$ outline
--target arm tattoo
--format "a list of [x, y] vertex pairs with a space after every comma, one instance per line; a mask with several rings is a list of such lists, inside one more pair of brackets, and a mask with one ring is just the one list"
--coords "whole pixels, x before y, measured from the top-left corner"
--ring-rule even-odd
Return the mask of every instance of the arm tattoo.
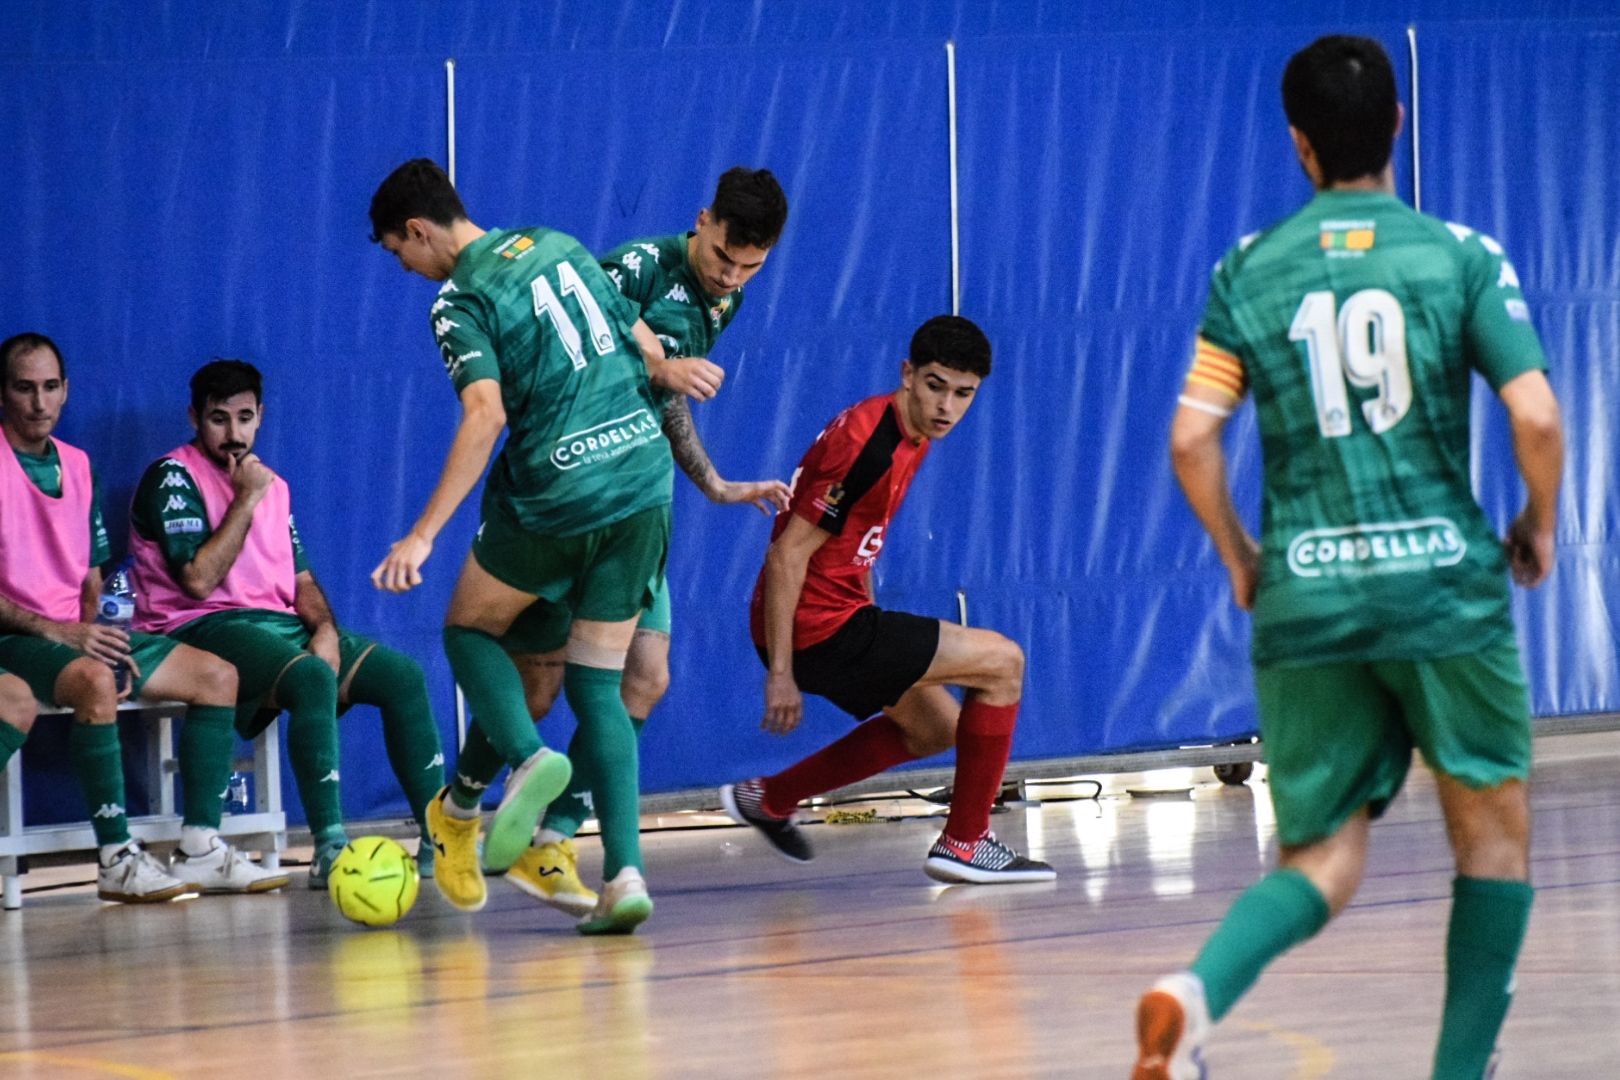
[[689, 405], [684, 396], [671, 399], [664, 412], [663, 431], [669, 442], [674, 460], [694, 484], [707, 495], [720, 478], [695, 428]]

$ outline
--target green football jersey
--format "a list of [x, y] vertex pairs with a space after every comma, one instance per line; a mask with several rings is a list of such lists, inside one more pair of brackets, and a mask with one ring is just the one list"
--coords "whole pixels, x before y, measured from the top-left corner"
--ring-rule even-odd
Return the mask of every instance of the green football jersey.
[[[171, 571], [176, 573], [195, 558], [197, 552], [212, 534], [204, 499], [188, 469], [175, 458], [163, 457], [149, 466], [139, 482], [130, 507], [130, 527], [139, 536], [158, 545]], [[310, 570], [307, 555], [293, 517], [290, 513], [288, 521], [296, 574]]]
[[[62, 479], [60, 456], [53, 441], [47, 443], [47, 454], [34, 455], [12, 448], [25, 474], [42, 493], [53, 498], [60, 498], [62, 491]], [[102, 508], [102, 493], [98, 475], [92, 470], [92, 496], [89, 520], [91, 543], [90, 566], [98, 567], [111, 560], [110, 539], [105, 524]]]
[[587, 251], [573, 237], [548, 229], [492, 230], [465, 247], [431, 310], [432, 327], [456, 392], [478, 380], [498, 380], [509, 434], [485, 484], [484, 514], [500, 513], [529, 532], [564, 537], [600, 528], [672, 500], [673, 464], [633, 329], [636, 313]]
[[1240, 363], [1257, 408], [1264, 464], [1261, 578], [1253, 615], [1253, 661], [1260, 666], [1380, 659], [1421, 659], [1478, 651], [1513, 635], [1503, 546], [1471, 493], [1469, 429], [1471, 371], [1478, 371], [1493, 389], [1546, 363], [1510, 261], [1491, 237], [1417, 213], [1390, 194], [1330, 190], [1275, 227], [1243, 241], [1217, 265], [1199, 336]]
[[708, 357], [720, 333], [728, 326], [743, 301], [743, 290], [739, 288], [717, 299], [709, 297], [701, 287], [688, 259], [688, 243], [691, 232], [628, 242], [602, 256], [601, 264], [621, 293], [638, 309], [639, 316], [656, 334], [670, 356]]

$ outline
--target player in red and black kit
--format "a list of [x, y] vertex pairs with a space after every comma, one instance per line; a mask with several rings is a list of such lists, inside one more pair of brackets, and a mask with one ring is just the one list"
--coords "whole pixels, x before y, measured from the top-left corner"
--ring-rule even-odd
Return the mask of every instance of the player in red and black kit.
[[[799, 464], [789, 511], [779, 514], [751, 606], [752, 635], [767, 669], [764, 729], [779, 734], [794, 730], [802, 716], [802, 692], [818, 693], [865, 723], [825, 749], [776, 774], [721, 787], [722, 802], [735, 821], [755, 827], [789, 861], [808, 862], [813, 851], [791, 817], [799, 801], [921, 757], [957, 748], [957, 765], [951, 810], [944, 830], [927, 855], [924, 871], [939, 881], [979, 883], [1043, 881], [1056, 877], [1051, 866], [1020, 856], [989, 833], [989, 816], [1007, 764], [1021, 691], [1025, 657], [1017, 644], [997, 634], [875, 606], [870, 577], [886, 531], [932, 441], [946, 435], [965, 414], [990, 366], [990, 344], [978, 326], [959, 316], [939, 316], [925, 323], [913, 336], [898, 391], [864, 401], [844, 411], [823, 432]], [[947, 685], [965, 687], [965, 702], [959, 706]]]

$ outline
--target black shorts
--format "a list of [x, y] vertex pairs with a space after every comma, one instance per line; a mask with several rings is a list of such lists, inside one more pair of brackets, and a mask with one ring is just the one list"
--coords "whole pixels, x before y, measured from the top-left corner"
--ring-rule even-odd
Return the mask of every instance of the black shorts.
[[[904, 612], [890, 611], [871, 605], [861, 608], [830, 637], [793, 654], [794, 678], [802, 692], [822, 696], [861, 722], [894, 704], [924, 676], [938, 649], [940, 621]], [[769, 662], [763, 647], [756, 647], [762, 662]]]

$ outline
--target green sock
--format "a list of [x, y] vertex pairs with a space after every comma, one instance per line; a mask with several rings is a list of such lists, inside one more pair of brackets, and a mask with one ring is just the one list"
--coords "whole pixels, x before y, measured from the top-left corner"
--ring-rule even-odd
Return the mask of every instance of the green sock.
[[183, 825], [219, 829], [222, 817], [224, 795], [229, 784], [235, 740], [234, 722], [235, 706], [193, 705], [188, 707], [182, 726], [179, 741], [180, 768], [184, 806]]
[[1270, 962], [1290, 948], [1316, 934], [1330, 919], [1329, 905], [1318, 889], [1300, 871], [1284, 868], [1271, 872], [1239, 896], [1190, 969], [1203, 981], [1211, 1021], [1218, 1021], [1255, 981]]
[[4, 769], [13, 755], [22, 747], [28, 737], [26, 733], [8, 723], [0, 721], [0, 770]]
[[587, 667], [570, 663], [565, 665], [564, 692], [578, 720], [578, 731], [569, 756], [592, 777], [593, 806], [601, 826], [604, 880], [612, 880], [625, 865], [643, 869], [639, 841], [639, 780], [636, 736], [621, 699], [622, 671]]
[[1453, 898], [1447, 942], [1447, 986], [1443, 1020], [1434, 1062], [1433, 1080], [1476, 1080], [1483, 1075], [1511, 1001], [1515, 965], [1527, 927], [1534, 889], [1525, 882], [1457, 876], [1453, 884]]
[[505, 765], [505, 761], [489, 742], [480, 725], [478, 717], [474, 716], [469, 721], [464, 742], [459, 754], [454, 775], [450, 783], [450, 799], [464, 811], [478, 808], [487, 789]]
[[334, 838], [343, 834], [339, 774], [339, 745], [336, 721], [337, 687], [335, 675], [323, 661], [312, 657], [295, 661], [286, 668], [276, 688], [277, 702], [288, 711], [287, 738], [289, 761], [312, 834]]
[[481, 631], [459, 626], [447, 626], [443, 632], [444, 646], [456, 681], [461, 688], [484, 736], [506, 765], [517, 767], [543, 747], [528, 711], [526, 697], [520, 676], [510, 657], [493, 637]]
[[402, 654], [379, 645], [363, 659], [350, 684], [350, 701], [378, 706], [381, 713], [384, 739], [391, 767], [399, 780], [417, 823], [424, 824], [426, 805], [444, 785], [444, 758], [437, 724], [429, 699], [421, 666]]
[[[567, 790], [548, 808], [541, 826], [569, 838], [575, 836], [586, 819], [592, 815], [591, 794], [594, 779], [588, 767], [579, 728], [569, 744], [568, 755], [576, 767]], [[646, 722], [646, 718], [629, 717], [632, 727], [638, 741]]]
[[94, 724], [74, 722], [70, 734], [69, 744], [98, 845], [119, 845], [130, 839], [124, 802], [125, 791], [119, 730], [116, 723]]

